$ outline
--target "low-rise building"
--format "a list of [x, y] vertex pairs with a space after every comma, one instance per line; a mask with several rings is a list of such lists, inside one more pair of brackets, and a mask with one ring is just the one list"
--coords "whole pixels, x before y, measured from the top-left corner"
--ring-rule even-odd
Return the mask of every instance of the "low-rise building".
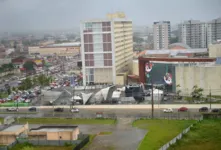
[[29, 139], [32, 140], [65, 140], [77, 140], [78, 138], [79, 130], [78, 126], [39, 126], [41, 127], [30, 129], [30, 130], [28, 134]]
[[81, 44], [79, 43], [63, 43], [59, 44], [54, 44], [38, 47], [29, 47], [29, 51], [28, 49], [30, 55], [33, 55], [38, 54], [44, 56], [49, 56], [53, 55], [62, 56], [73, 56], [80, 55], [80, 50]]
[[18, 139], [22, 137], [26, 137], [28, 140], [33, 141], [38, 140], [38, 141], [42, 140], [49, 141], [73, 141], [78, 139], [79, 131], [79, 130], [78, 126], [41, 126], [37, 128], [35, 128], [29, 129], [29, 125], [28, 123], [24, 125], [13, 125], [2, 129], [4, 130], [0, 131], [0, 145], [7, 145], [12, 143], [16, 141], [16, 139]]
[[0, 145], [7, 145], [13, 143], [19, 135], [23, 134], [27, 134], [29, 129], [29, 125], [27, 124], [23, 125], [14, 125], [2, 130], [1, 132], [0, 130]]

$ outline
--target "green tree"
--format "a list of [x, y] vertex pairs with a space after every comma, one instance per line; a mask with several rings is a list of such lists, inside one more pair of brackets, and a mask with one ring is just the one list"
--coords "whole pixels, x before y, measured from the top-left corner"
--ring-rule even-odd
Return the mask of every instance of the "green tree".
[[36, 64], [32, 61], [26, 61], [23, 66], [27, 71], [34, 71], [35, 70], [34, 67]]
[[177, 43], [178, 41], [178, 37], [171, 37], [170, 40], [170, 44]]
[[38, 78], [36, 77], [35, 76], [32, 80], [33, 85], [38, 85]]
[[12, 94], [11, 93], [11, 88], [8, 88], [7, 91], [8, 95]]
[[27, 79], [23, 80], [23, 83], [26, 90], [31, 88], [33, 86], [32, 82], [30, 78], [25, 78]]
[[133, 36], [133, 41], [137, 43], [141, 43], [145, 41], [141, 38], [136, 36]]
[[11, 70], [15, 69], [14, 65], [11, 63], [10, 62], [7, 66], [9, 71], [13, 71]]
[[41, 86], [46, 86], [50, 85], [50, 84], [52, 81], [52, 77], [51, 76], [47, 76], [43, 74], [39, 76], [38, 79], [39, 82]]
[[12, 91], [16, 91], [16, 87], [12, 87]]
[[201, 88], [200, 88], [196, 85], [193, 86], [193, 91], [191, 93], [192, 99], [199, 100], [201, 99], [203, 95], [203, 91], [205, 91]]
[[182, 96], [180, 96], [181, 90], [179, 89], [181, 86], [179, 84], [175, 87], [179, 90], [176, 91], [176, 98], [178, 99], [182, 99]]

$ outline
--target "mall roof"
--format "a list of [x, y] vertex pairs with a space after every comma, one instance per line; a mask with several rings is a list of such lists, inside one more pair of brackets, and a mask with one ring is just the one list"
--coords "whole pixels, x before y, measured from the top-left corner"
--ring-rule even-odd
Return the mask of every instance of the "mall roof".
[[75, 46], [79, 46], [82, 44], [79, 42], [75, 42], [71, 43], [67, 43], [53, 44], [45, 46], [46, 47], [66, 47]]
[[61, 126], [57, 125], [53, 125], [51, 126], [41, 126], [37, 128], [33, 128], [29, 130], [32, 132], [51, 132], [66, 131], [71, 131], [79, 126], [75, 126], [67, 125], [68, 126], [64, 125]]
[[169, 57], [139, 57], [139, 60], [142, 61], [161, 61], [176, 62], [215, 62], [216, 60], [216, 58], [177, 58], [171, 57], [173, 58]]
[[172, 50], [168, 49], [156, 50], [146, 50], [146, 51], [145, 55], [158, 54], [166, 54], [175, 55], [183, 53], [183, 54], [192, 53], [203, 53], [207, 52], [207, 49], [206, 48], [203, 48], [199, 49], [181, 49], [183, 50], [177, 49], [178, 50], [174, 49]]

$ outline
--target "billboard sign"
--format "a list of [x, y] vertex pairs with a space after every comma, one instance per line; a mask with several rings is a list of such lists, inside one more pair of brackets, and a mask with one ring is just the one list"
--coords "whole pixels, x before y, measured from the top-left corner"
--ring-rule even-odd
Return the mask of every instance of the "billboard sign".
[[167, 83], [165, 84], [172, 85], [172, 74], [168, 73], [166, 73], [165, 77], [164, 75], [164, 81]]
[[151, 72], [153, 65], [151, 62], [147, 62], [145, 65], [145, 70], [147, 73]]

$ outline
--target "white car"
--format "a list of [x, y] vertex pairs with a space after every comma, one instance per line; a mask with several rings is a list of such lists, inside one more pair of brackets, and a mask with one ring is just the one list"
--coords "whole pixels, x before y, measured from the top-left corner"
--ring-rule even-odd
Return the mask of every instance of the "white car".
[[72, 108], [70, 111], [73, 113], [78, 113], [79, 111], [79, 109], [77, 108]]
[[167, 108], [162, 111], [165, 113], [172, 113], [173, 111], [173, 109], [171, 108]]
[[8, 108], [5, 110], [10, 111], [18, 111], [18, 109], [14, 107], [10, 107], [12, 108]]

